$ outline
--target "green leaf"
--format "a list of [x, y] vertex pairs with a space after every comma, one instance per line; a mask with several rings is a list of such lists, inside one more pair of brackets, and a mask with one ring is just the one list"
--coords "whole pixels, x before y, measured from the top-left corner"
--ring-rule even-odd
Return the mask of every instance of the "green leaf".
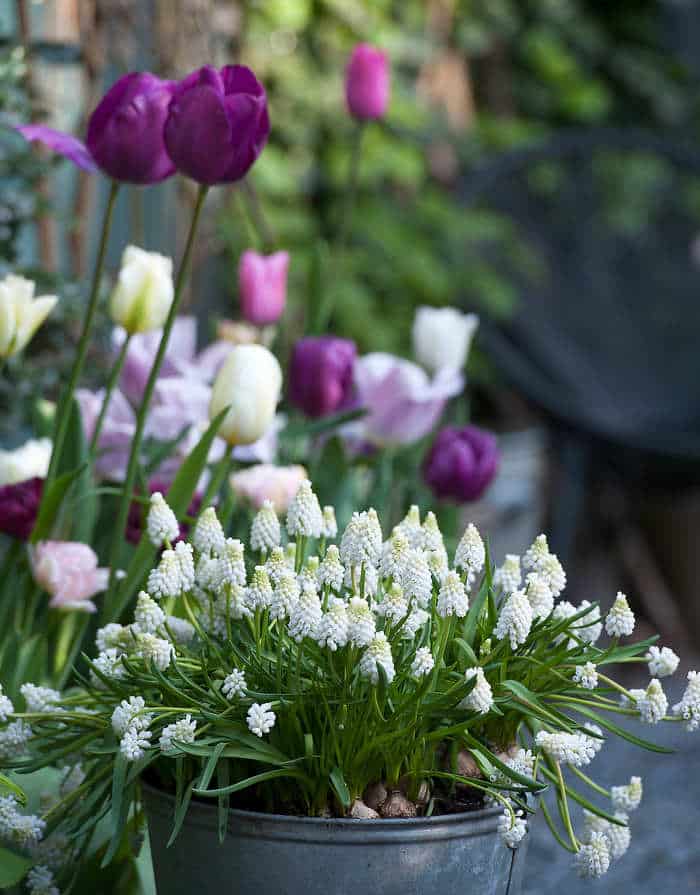
[[35, 544], [49, 536], [64, 497], [70, 486], [83, 471], [83, 467], [65, 473], [55, 479], [42, 499], [38, 516], [30, 538], [30, 543]]
[[175, 813], [173, 829], [166, 847], [170, 847], [175, 841], [179, 833], [184, 822], [194, 788], [194, 781], [191, 781], [185, 788], [178, 802]]
[[636, 736], [613, 722], [607, 718], [585, 707], [577, 705], [576, 711], [596, 722], [602, 727], [633, 744], [638, 746], [648, 751], [664, 754], [672, 754], [676, 751], [670, 748], [661, 746]]
[[469, 647], [473, 647], [479, 620], [483, 608], [488, 596], [489, 590], [488, 585], [485, 579], [480, 589], [479, 593], [469, 609], [463, 627], [463, 639]]
[[[218, 838], [220, 843], [224, 842], [228, 828], [228, 822], [229, 806], [230, 800], [229, 795], [224, 792], [218, 798], [217, 812], [218, 816]], [[219, 791], [226, 790], [229, 784], [229, 767], [228, 762], [220, 762], [217, 768], [217, 779]]]
[[224, 787], [211, 790], [205, 790], [193, 789], [194, 794], [203, 797], [216, 797], [227, 794], [232, 794], [262, 782], [285, 777], [292, 777], [306, 781], [306, 777], [302, 772], [291, 769], [279, 769], [264, 772], [245, 779]]
[[225, 748], [225, 743], [220, 743], [213, 748], [198, 782], [198, 788], [203, 789], [207, 788]]
[[349, 808], [351, 803], [351, 798], [349, 789], [344, 778], [342, 770], [337, 766], [330, 772], [330, 782], [337, 796], [344, 808]]
[[18, 885], [22, 879], [34, 863], [32, 859], [20, 856], [4, 848], [0, 847], [0, 889], [6, 890]]
[[535, 716], [564, 729], [569, 733], [574, 732], [575, 728], [571, 721], [559, 712], [553, 709], [548, 708], [542, 704], [539, 697], [518, 681], [511, 680], [507, 680], [503, 682], [502, 686], [512, 692], [520, 702], [531, 710]]
[[22, 806], [26, 805], [26, 801], [27, 801], [25, 792], [16, 784], [6, 776], [0, 773], [0, 788], [10, 791]]
[[367, 411], [364, 407], [325, 416], [321, 419], [315, 421], [292, 424], [280, 431], [280, 439], [292, 439], [304, 437], [316, 437], [331, 431], [365, 416]]

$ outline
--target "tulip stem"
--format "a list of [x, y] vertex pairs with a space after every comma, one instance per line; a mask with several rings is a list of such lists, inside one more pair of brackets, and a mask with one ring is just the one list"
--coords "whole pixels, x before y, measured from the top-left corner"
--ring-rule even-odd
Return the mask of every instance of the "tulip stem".
[[200, 185], [182, 258], [176, 280], [173, 301], [163, 328], [162, 335], [143, 395], [142, 401], [137, 415], [135, 431], [132, 441], [127, 469], [122, 495], [112, 539], [109, 559], [110, 571], [108, 598], [105, 604], [105, 613], [108, 607], [114, 586], [120, 553], [124, 538], [126, 523], [140, 458], [141, 448], [147, 416], [155, 386], [165, 355], [170, 336], [184, 292], [184, 286], [190, 264], [196, 231], [208, 189], [207, 185]]
[[113, 392], [122, 370], [126, 357], [131, 337], [131, 333], [127, 333], [117, 358], [110, 372], [99, 414], [95, 424], [89, 447], [89, 453], [90, 461], [93, 461], [96, 453], [99, 439], [103, 426], [107, 411]]
[[232, 460], [232, 450], [227, 447], [219, 461], [215, 464], [211, 470], [210, 477], [202, 501], [200, 515], [205, 510], [216, 500], [230, 467]]
[[338, 254], [343, 255], [349, 234], [358, 187], [362, 140], [365, 129], [365, 122], [359, 121], [356, 125], [353, 135], [347, 185], [345, 192], [343, 209], [338, 238]]
[[108, 240], [111, 227], [115, 202], [119, 189], [119, 183], [112, 181], [103, 220], [101, 234], [86, 313], [74, 363], [66, 390], [60, 402], [54, 426], [53, 445], [52, 453], [43, 492], [44, 497], [50, 492], [50, 485], [55, 477], [62, 452], [71, 414], [71, 407], [76, 387], [84, 367], [98, 303]]
[[[353, 133], [348, 175], [345, 191], [341, 217], [338, 229], [336, 251], [339, 267], [344, 266], [347, 242], [349, 237], [358, 186], [362, 141], [366, 123], [360, 120], [356, 125]], [[326, 331], [332, 316], [337, 295], [337, 284], [340, 278], [335, 278], [333, 287], [322, 290], [323, 297], [320, 303], [314, 332], [322, 333]]]

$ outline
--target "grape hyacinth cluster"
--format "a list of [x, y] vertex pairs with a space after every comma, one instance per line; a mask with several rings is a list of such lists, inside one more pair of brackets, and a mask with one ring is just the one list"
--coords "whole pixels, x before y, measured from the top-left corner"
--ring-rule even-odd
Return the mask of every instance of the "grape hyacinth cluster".
[[[137, 596], [130, 624], [109, 624], [96, 631], [96, 652], [81, 686], [64, 694], [28, 683], [22, 686], [23, 712], [0, 690], [0, 755], [8, 766], [24, 767], [55, 742], [75, 749], [82, 763], [65, 774], [78, 794], [103, 783], [106, 767], [126, 783], [125, 798], [137, 799], [138, 769], [154, 763], [164, 786], [202, 798], [215, 797], [214, 770], [237, 791], [252, 787], [266, 806], [280, 813], [346, 816], [361, 819], [447, 812], [459, 786], [502, 813], [497, 826], [504, 845], [513, 850], [523, 841], [538, 797], [548, 788], [556, 790], [559, 819], [545, 816], [583, 877], [602, 876], [630, 845], [629, 817], [642, 801], [641, 779], [605, 790], [587, 777], [608, 736], [622, 729], [605, 721], [609, 713], [654, 724], [675, 719], [692, 731], [700, 727], [700, 676], [691, 670], [683, 698], [670, 709], [661, 681], [678, 670], [676, 653], [649, 640], [619, 645], [634, 632], [635, 618], [626, 595], [618, 594], [607, 614], [585, 599], [577, 607], [563, 599], [567, 575], [542, 534], [522, 556], [510, 555], [494, 569], [479, 530], [470, 523], [453, 551], [448, 550], [434, 514], [412, 507], [399, 523], [387, 531], [373, 508], [355, 512], [340, 531], [332, 507], [322, 508], [310, 482], [304, 480], [282, 520], [271, 503], [263, 503], [252, 522], [248, 544], [225, 531], [213, 507], [203, 509], [187, 541], [179, 540], [179, 522], [161, 494], [152, 495], [146, 530], [161, 552]], [[22, 813], [10, 796], [0, 800], [0, 837], [35, 846], [42, 838], [44, 819]], [[652, 678], [646, 688], [627, 690], [607, 674], [618, 657], [648, 668]], [[574, 832], [567, 799], [581, 781], [591, 783], [582, 831]], [[70, 802], [58, 829], [68, 834], [90, 828], [78, 802]], [[35, 880], [50, 879], [37, 864]]]

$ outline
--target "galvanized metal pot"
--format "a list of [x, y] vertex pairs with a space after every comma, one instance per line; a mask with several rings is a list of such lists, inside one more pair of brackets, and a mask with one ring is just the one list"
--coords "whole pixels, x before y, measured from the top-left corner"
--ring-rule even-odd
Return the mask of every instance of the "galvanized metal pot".
[[228, 835], [223, 845], [218, 843], [216, 806], [193, 802], [178, 838], [171, 848], [165, 849], [172, 829], [174, 802], [172, 796], [144, 786], [144, 794], [158, 895], [359, 895], [520, 895], [527, 837], [516, 852], [505, 847], [496, 831], [500, 810], [491, 808], [473, 812], [430, 818], [366, 821], [339, 819], [301, 818], [231, 810]]

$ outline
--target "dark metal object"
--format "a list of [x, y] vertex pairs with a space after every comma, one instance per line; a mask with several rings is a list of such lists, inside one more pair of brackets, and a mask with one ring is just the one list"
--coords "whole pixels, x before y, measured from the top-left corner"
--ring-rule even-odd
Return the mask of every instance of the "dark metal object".
[[700, 240], [700, 206], [694, 197], [700, 190], [700, 154], [694, 147], [643, 132], [604, 130], [564, 132], [532, 147], [507, 153], [468, 176], [461, 190], [463, 203], [501, 214], [512, 223], [518, 248], [528, 253], [532, 266], [528, 272], [515, 269], [507, 249], [485, 246], [484, 251], [511, 276], [521, 299], [513, 319], [483, 328], [488, 350], [509, 381], [557, 422], [604, 446], [628, 477], [636, 470], [645, 478], [676, 479], [687, 485], [687, 474], [700, 477]]
[[170, 850], [165, 848], [173, 826], [174, 797], [144, 786], [155, 877], [159, 895], [292, 895], [484, 895], [520, 895], [527, 837], [516, 852], [506, 848], [496, 830], [501, 810], [492, 808], [469, 813], [423, 819], [363, 821], [341, 819], [299, 818], [234, 810], [230, 812], [227, 838], [221, 846], [217, 838], [217, 806], [192, 802], [180, 835]]

